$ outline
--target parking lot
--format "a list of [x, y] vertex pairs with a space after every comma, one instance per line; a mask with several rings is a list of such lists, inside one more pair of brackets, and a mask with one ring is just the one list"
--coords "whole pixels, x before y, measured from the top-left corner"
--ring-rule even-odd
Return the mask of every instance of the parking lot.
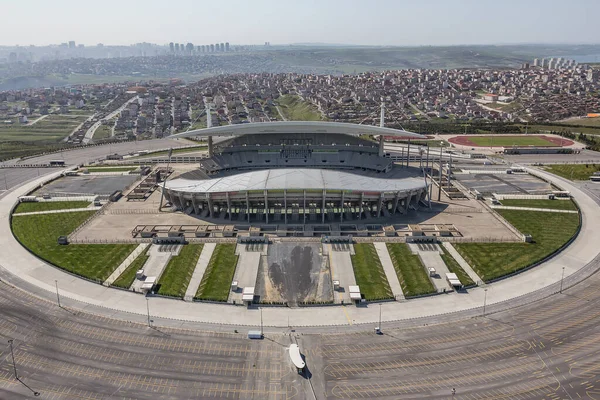
[[491, 195], [492, 193], [505, 194], [545, 194], [553, 190], [551, 185], [529, 174], [512, 174], [500, 173], [496, 174], [478, 173], [476, 174], [455, 174], [454, 177], [463, 185], [469, 189], [476, 190], [485, 195]]
[[49, 194], [78, 195], [109, 195], [118, 190], [123, 190], [135, 182], [139, 175], [123, 175], [107, 176], [82, 175], [78, 176], [66, 176], [49, 183], [45, 185], [33, 193], [37, 195]]

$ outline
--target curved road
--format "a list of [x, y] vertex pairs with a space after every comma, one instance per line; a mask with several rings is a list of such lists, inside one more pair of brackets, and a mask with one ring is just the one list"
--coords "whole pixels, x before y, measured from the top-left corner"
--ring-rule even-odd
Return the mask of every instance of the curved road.
[[[600, 399], [600, 276], [594, 275], [573, 287], [566, 281], [568, 289], [550, 296], [548, 291], [556, 291], [556, 285], [539, 294], [540, 300], [521, 306], [498, 312], [502, 304], [491, 305], [484, 317], [481, 309], [470, 310], [468, 315], [448, 315], [383, 324], [383, 336], [371, 332], [372, 324], [322, 328], [269, 328], [262, 342], [245, 339], [246, 327], [236, 333], [233, 327], [184, 324], [171, 320], [152, 321], [161, 327], [148, 327], [141, 315], [117, 313], [92, 307], [82, 311], [71, 306], [75, 301], [65, 299], [58, 308], [55, 300], [45, 295], [35, 296], [4, 282], [0, 283], [0, 335], [5, 340], [0, 347], [0, 399], [32, 398], [35, 390], [45, 399], [130, 399], [229, 398], [239, 399], [434, 398], [451, 398], [455, 388], [455, 398], [540, 399]], [[297, 374], [288, 360], [285, 347], [297, 342], [306, 357], [308, 371], [303, 377]], [[597, 270], [599, 261], [595, 259], [577, 274], [592, 274]], [[20, 380], [15, 380], [8, 339], [13, 339], [15, 363]], [[18, 282], [21, 288], [32, 289], [26, 282]]]

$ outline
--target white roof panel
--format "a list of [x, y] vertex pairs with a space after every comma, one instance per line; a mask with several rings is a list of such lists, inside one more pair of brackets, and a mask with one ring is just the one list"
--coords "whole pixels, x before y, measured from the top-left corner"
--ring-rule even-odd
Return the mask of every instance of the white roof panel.
[[167, 189], [182, 192], [211, 193], [262, 190], [291, 189], [324, 189], [331, 190], [393, 192], [398, 191], [405, 191], [421, 189], [425, 187], [424, 179], [413, 177], [398, 179], [375, 178], [371, 176], [366, 176], [350, 172], [326, 169], [274, 169], [272, 170], [260, 170], [241, 173], [224, 177], [202, 180], [174, 179], [166, 183]]

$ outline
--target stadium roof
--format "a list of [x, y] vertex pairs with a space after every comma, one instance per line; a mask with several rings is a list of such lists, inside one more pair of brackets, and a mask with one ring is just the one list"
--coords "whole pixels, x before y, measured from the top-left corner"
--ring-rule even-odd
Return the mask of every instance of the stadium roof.
[[362, 125], [336, 122], [312, 121], [277, 121], [275, 122], [267, 122], [230, 125], [214, 127], [189, 131], [169, 136], [170, 139], [197, 136], [229, 136], [249, 134], [297, 133], [330, 133], [358, 135], [363, 134], [377, 135], [396, 136], [419, 139], [425, 139], [425, 137], [419, 134], [402, 130], [368, 125]]
[[174, 179], [166, 183], [166, 189], [183, 192], [210, 193], [263, 190], [300, 189], [319, 189], [372, 192], [387, 192], [406, 191], [423, 188], [425, 184], [424, 179], [413, 177], [398, 179], [388, 179], [376, 178], [338, 170], [320, 169], [272, 169], [270, 170], [260, 170], [247, 172], [224, 177], [204, 180]]

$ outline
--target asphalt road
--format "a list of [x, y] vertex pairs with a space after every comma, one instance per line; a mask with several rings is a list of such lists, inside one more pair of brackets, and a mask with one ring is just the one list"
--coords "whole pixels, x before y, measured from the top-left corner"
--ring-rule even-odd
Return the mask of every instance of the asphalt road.
[[[266, 334], [265, 340], [245, 339], [245, 332], [206, 332], [168, 328], [150, 328], [143, 324], [130, 323], [68, 310], [0, 282], [0, 399], [30, 398], [33, 390], [45, 399], [173, 399], [186, 398], [205, 399], [222, 398], [245, 399], [346, 399], [449, 398], [454, 387], [457, 398], [554, 399], [598, 398], [600, 391], [600, 277], [595, 275], [574, 288], [523, 308], [455, 322], [388, 329], [384, 323], [382, 335], [377, 335], [365, 326], [362, 332], [342, 333], [279, 332]], [[305, 376], [298, 375], [287, 358], [286, 347], [297, 341], [306, 359], [308, 370]], [[15, 380], [8, 339], [14, 339], [15, 364], [21, 381]]]
[[[194, 329], [150, 328], [143, 323], [136, 323], [60, 308], [51, 300], [44, 300], [0, 282], [0, 399], [33, 399], [33, 391], [38, 391], [41, 399], [217, 399], [345, 399], [452, 398], [452, 388], [457, 399], [600, 399], [600, 276], [596, 274], [559, 294], [506, 311], [455, 321], [451, 314], [437, 320], [428, 319], [407, 321], [382, 326], [383, 335], [376, 335], [369, 326], [348, 326], [328, 333], [327, 328], [267, 331], [265, 340], [253, 341], [245, 338], [246, 327], [235, 333], [233, 327], [221, 327], [212, 332], [212, 327], [198, 326]], [[298, 375], [288, 360], [286, 346], [297, 341], [306, 358], [308, 370], [305, 376]], [[8, 339], [14, 339], [15, 364], [20, 381], [15, 378]], [[73, 157], [90, 157], [89, 153]]]

